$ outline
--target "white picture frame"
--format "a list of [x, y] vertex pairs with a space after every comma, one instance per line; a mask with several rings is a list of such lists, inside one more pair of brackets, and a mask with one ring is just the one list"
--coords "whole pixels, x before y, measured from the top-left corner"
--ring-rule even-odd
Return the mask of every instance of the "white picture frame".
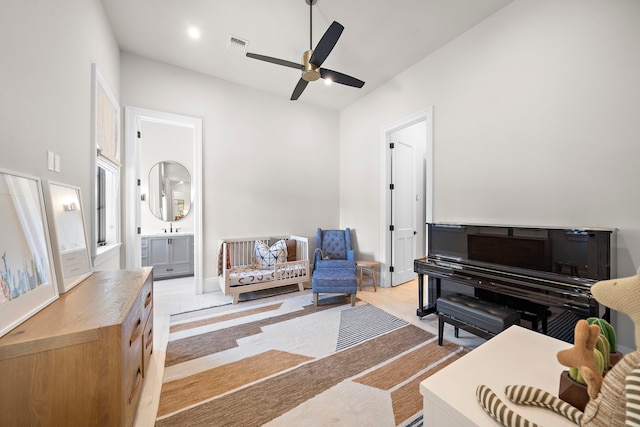
[[0, 242], [0, 336], [4, 335], [54, 301], [59, 297], [51, 249], [49, 230], [40, 178], [6, 170], [0, 168], [0, 234], [2, 238]]
[[92, 274], [92, 265], [90, 256], [80, 187], [73, 186], [53, 181], [48, 181], [45, 192], [47, 201], [47, 211], [51, 234], [51, 238], [59, 293], [63, 293], [68, 291], [86, 278]]

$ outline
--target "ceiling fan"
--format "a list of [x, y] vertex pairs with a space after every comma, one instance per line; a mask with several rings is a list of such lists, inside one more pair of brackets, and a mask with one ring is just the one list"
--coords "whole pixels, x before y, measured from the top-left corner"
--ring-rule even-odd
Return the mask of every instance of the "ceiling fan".
[[317, 3], [317, 0], [304, 0], [310, 7], [310, 49], [304, 52], [302, 59], [302, 64], [258, 54], [252, 53], [246, 53], [247, 57], [301, 70], [302, 75], [292, 93], [291, 100], [297, 100], [305, 89], [309, 82], [318, 80], [320, 78], [326, 79], [336, 83], [359, 88], [363, 87], [365, 82], [345, 74], [335, 71], [320, 67], [327, 58], [339, 39], [344, 28], [342, 25], [335, 21], [331, 24], [322, 37], [317, 45], [315, 50], [312, 49], [312, 6]]

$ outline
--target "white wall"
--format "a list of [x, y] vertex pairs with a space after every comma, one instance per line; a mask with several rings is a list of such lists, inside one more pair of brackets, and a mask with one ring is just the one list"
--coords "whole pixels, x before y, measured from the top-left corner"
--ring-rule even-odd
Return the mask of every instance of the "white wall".
[[[360, 250], [381, 253], [379, 234], [383, 225], [362, 216], [362, 212], [378, 213], [380, 205], [380, 128], [433, 104], [434, 108], [434, 221], [617, 228], [617, 276], [634, 275], [640, 265], [640, 199], [638, 195], [640, 148], [638, 118], [640, 114], [640, 2], [633, 0], [517, 0], [355, 104], [340, 112], [341, 159], [362, 158], [361, 162], [341, 163], [341, 224], [357, 228]], [[633, 324], [621, 314], [617, 326], [622, 346], [633, 347]]]
[[204, 279], [210, 279], [217, 275], [217, 258], [220, 238], [292, 234], [313, 237], [317, 227], [330, 228], [339, 226], [339, 160], [338, 113], [292, 101], [183, 69], [156, 62], [124, 52], [121, 56], [121, 79], [122, 105], [144, 108], [203, 118], [204, 264]]
[[[95, 151], [91, 144], [91, 65], [94, 61], [116, 96], [119, 92], [119, 51], [100, 1], [48, 0], [3, 0], [0, 15], [0, 141], [2, 148], [0, 167], [41, 177], [43, 181], [52, 180], [81, 187], [87, 224], [90, 224], [91, 171], [90, 160]], [[47, 171], [47, 149], [61, 156], [61, 173]], [[116, 267], [120, 263], [116, 254]]]

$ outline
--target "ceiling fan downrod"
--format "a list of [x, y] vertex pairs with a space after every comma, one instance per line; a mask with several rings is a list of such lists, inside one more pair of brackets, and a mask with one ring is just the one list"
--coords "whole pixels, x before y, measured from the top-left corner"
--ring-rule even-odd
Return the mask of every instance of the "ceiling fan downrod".
[[312, 34], [312, 11], [313, 5], [317, 4], [317, 0], [304, 0], [310, 7], [310, 15], [309, 46], [309, 50], [303, 53], [302, 62], [303, 66], [302, 77], [305, 81], [309, 82], [318, 80], [320, 78], [320, 74], [318, 70], [319, 67], [313, 65], [309, 61], [313, 53]]
[[305, 0], [305, 1], [310, 7], [310, 22], [309, 41], [309, 50], [313, 50], [312, 37], [312, 6], [316, 4], [318, 0]]

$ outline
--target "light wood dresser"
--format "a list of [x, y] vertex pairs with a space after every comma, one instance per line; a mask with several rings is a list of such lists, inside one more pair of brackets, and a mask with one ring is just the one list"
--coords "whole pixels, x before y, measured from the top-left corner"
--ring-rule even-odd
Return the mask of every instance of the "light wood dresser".
[[151, 266], [135, 270], [96, 272], [41, 311], [11, 331], [0, 339], [0, 425], [7, 427], [28, 425], [49, 426], [131, 426], [134, 421], [146, 368], [153, 348], [153, 276]]

